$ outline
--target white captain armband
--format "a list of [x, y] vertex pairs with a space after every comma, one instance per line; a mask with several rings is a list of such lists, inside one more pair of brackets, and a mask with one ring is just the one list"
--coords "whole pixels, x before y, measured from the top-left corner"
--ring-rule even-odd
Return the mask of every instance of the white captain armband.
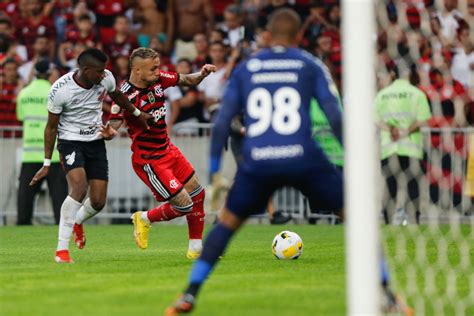
[[135, 108], [134, 112], [132, 114], [136, 117], [140, 116], [141, 112], [138, 108]]

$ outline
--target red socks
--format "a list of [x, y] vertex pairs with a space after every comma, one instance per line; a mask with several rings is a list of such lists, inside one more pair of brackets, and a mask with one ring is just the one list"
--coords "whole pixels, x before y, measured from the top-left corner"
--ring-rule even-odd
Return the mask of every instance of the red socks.
[[147, 216], [150, 221], [150, 222], [167, 221], [168, 221], [174, 218], [179, 217], [183, 215], [183, 213], [177, 211], [173, 208], [169, 202], [164, 204], [163, 204], [147, 212]]
[[186, 216], [188, 224], [188, 229], [189, 239], [202, 239], [202, 235], [204, 227], [204, 215], [205, 217], [204, 206], [205, 192], [203, 188], [199, 187], [200, 191], [196, 192], [197, 190], [191, 192], [190, 196], [192, 197], [193, 205], [193, 209], [191, 213]]
[[189, 239], [202, 239], [202, 235], [204, 227], [204, 218], [205, 214], [204, 209], [205, 191], [201, 186], [190, 193], [193, 203], [192, 210], [189, 214], [185, 212], [185, 206], [181, 212], [178, 207], [172, 205], [168, 202], [147, 212], [147, 216], [150, 222], [167, 221], [186, 214], [187, 224], [188, 222]]

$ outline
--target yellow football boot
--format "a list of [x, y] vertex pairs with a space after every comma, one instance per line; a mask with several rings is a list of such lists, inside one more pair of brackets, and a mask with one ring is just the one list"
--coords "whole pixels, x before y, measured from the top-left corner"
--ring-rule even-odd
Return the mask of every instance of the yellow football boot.
[[142, 249], [147, 249], [148, 247], [148, 237], [149, 231], [152, 225], [148, 223], [141, 218], [141, 214], [144, 212], [138, 211], [131, 216], [132, 221], [134, 225], [134, 235], [135, 241], [138, 247]]

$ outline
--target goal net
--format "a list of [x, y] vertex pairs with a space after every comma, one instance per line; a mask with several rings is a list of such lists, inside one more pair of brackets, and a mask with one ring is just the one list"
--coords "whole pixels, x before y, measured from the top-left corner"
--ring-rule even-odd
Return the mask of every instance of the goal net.
[[[377, 181], [379, 190], [382, 227], [380, 235], [391, 273], [391, 285], [414, 309], [416, 315], [474, 315], [474, 131], [473, 127], [474, 70], [474, 1], [464, 0], [399, 0], [391, 1], [375, 1], [376, 35], [376, 68], [377, 92], [390, 85], [394, 67], [398, 69], [399, 75], [424, 92], [428, 99], [431, 116], [421, 129], [422, 158], [413, 158], [410, 151], [403, 135], [391, 142], [400, 149], [396, 153], [382, 159], [389, 143], [380, 141], [380, 170]], [[411, 114], [394, 107], [386, 120], [398, 121], [409, 120]]]

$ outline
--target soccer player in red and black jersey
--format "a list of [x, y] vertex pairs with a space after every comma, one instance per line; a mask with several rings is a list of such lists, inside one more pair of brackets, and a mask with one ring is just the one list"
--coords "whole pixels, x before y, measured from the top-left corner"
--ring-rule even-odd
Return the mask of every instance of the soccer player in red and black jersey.
[[132, 162], [134, 170], [140, 178], [152, 191], [157, 201], [166, 202], [160, 206], [145, 212], [137, 212], [132, 215], [135, 240], [139, 248], [144, 249], [148, 248], [148, 234], [151, 222], [168, 221], [179, 216], [186, 216], [189, 230], [189, 244], [187, 256], [190, 260], [196, 258], [200, 255], [202, 248], [202, 234], [204, 226], [204, 202], [205, 192], [198, 179], [193, 168], [177, 147], [172, 144], [169, 139], [165, 119], [166, 114], [164, 90], [170, 86], [183, 85], [198, 85], [206, 76], [215, 71], [215, 66], [207, 64], [202, 67], [200, 72], [186, 75], [163, 71], [159, 70], [160, 60], [157, 52], [149, 48], [138, 48], [133, 51], [130, 58], [130, 65], [131, 71], [130, 78], [122, 84], [121, 91], [128, 96], [129, 100], [142, 111], [149, 113], [155, 118], [149, 129], [144, 129], [135, 118], [122, 111], [118, 107], [113, 106], [109, 125], [103, 129], [104, 138], [110, 138], [125, 120], [128, 126], [128, 131], [132, 141]]

